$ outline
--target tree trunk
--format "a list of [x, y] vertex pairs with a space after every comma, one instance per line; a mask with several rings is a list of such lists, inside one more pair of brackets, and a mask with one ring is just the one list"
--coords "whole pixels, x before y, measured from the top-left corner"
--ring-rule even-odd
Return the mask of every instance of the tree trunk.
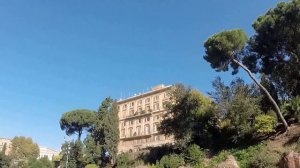
[[277, 115], [279, 118], [283, 123], [286, 130], [287, 132], [288, 130], [288, 125], [281, 112], [280, 109], [275, 101], [265, 87], [259, 83], [248, 68], [241, 63], [235, 59], [232, 59], [234, 63], [238, 64], [240, 66], [247, 72], [250, 77], [263, 91], [267, 96], [270, 101], [271, 101], [275, 108], [275, 113], [276, 111]]
[[78, 132], [78, 140], [80, 143], [81, 139], [82, 132], [81, 128]]

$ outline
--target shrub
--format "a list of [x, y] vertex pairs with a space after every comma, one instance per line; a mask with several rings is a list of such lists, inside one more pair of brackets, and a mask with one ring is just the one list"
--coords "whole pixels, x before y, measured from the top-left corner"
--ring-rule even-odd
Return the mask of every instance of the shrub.
[[205, 153], [201, 150], [199, 146], [195, 144], [193, 144], [189, 146], [186, 152], [186, 160], [190, 163], [194, 165], [194, 164], [198, 164], [203, 163], [205, 155]]
[[275, 129], [276, 123], [277, 121], [275, 117], [273, 116], [262, 114], [258, 115], [255, 119], [255, 128], [257, 133], [264, 134], [268, 134], [272, 132], [274, 132], [274, 127]]
[[218, 154], [213, 157], [209, 163], [208, 167], [210, 168], [214, 167], [221, 162], [225, 161], [228, 155], [230, 155], [232, 154], [228, 151], [224, 150], [218, 153]]
[[183, 166], [185, 163], [184, 159], [180, 155], [174, 154], [169, 154], [171, 155], [167, 155], [163, 156], [159, 162], [157, 162], [156, 167], [157, 168], [178, 168], [179, 166]]
[[116, 159], [116, 166], [119, 168], [130, 168], [133, 163], [132, 162], [129, 154], [127, 153], [121, 153], [123, 154], [119, 154]]
[[280, 159], [280, 154], [274, 152], [266, 151], [268, 150], [264, 150], [262, 151], [258, 151], [254, 156], [249, 159], [249, 164], [248, 162], [247, 168], [273, 168], [277, 167], [277, 165]]
[[97, 168], [99, 167], [95, 164], [89, 164], [84, 167], [86, 168]]
[[295, 118], [297, 122], [300, 122], [300, 96], [298, 96], [294, 98], [283, 104], [282, 109], [282, 110], [285, 114], [287, 116]]
[[231, 150], [232, 155], [234, 156], [238, 163], [241, 168], [245, 168], [248, 167], [249, 163], [249, 158], [251, 158], [257, 154], [259, 152], [263, 150], [265, 150], [265, 145], [263, 144], [259, 144], [257, 145], [248, 147], [248, 148], [240, 150]]

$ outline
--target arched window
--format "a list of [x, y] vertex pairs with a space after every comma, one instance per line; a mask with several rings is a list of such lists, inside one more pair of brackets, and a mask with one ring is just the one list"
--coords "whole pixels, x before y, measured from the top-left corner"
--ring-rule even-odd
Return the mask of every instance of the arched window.
[[147, 134], [145, 135], [150, 134], [150, 125], [148, 124], [147, 123], [144, 127], [144, 133]]

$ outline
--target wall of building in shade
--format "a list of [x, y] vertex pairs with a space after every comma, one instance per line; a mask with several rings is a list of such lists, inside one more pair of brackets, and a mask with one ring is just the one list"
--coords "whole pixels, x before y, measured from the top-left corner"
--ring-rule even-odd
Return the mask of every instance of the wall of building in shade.
[[142, 94], [138, 94], [134, 96], [117, 102], [118, 106], [119, 122], [120, 140], [118, 146], [118, 153], [131, 151], [134, 152], [150, 147], [161, 146], [161, 145], [175, 142], [172, 136], [168, 137], [159, 133], [157, 129], [160, 123], [166, 115], [167, 111], [165, 107], [165, 103], [169, 101], [169, 95], [168, 93], [173, 86], [169, 86], [159, 85], [154, 87], [148, 92]]

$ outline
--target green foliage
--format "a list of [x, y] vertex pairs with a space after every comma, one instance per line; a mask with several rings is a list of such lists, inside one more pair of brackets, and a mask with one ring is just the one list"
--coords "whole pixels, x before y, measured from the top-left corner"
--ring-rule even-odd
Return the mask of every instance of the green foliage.
[[171, 155], [167, 155], [163, 156], [159, 162], [157, 162], [156, 167], [157, 168], [178, 168], [179, 166], [183, 166], [185, 163], [184, 158], [179, 155], [175, 154], [169, 154]]
[[12, 141], [11, 155], [13, 159], [17, 160], [22, 159], [36, 159], [39, 155], [39, 148], [38, 144], [34, 143], [31, 138], [27, 138], [22, 136], [19, 137], [17, 136], [13, 138]]
[[273, 116], [268, 115], [264, 114], [261, 114], [255, 117], [255, 128], [257, 133], [262, 134], [268, 134], [275, 131], [274, 129], [276, 125], [277, 121], [277, 119]]
[[208, 167], [211, 168], [215, 167], [216, 165], [226, 160], [227, 156], [230, 155], [230, 152], [229, 152], [225, 150], [222, 151], [218, 153], [218, 154], [213, 157], [209, 163]]
[[251, 146], [247, 148], [243, 149], [234, 149], [230, 150], [230, 153], [234, 156], [238, 163], [241, 168], [244, 168], [249, 167], [249, 159], [253, 157], [258, 153], [266, 149], [264, 144], [259, 144], [257, 145]]
[[61, 149], [62, 149], [61, 153], [62, 157], [62, 159], [60, 163], [61, 167], [64, 168], [66, 167], [66, 162], [68, 157], [68, 168], [81, 168], [85, 166], [83, 154], [82, 148], [83, 150], [82, 143], [79, 141], [75, 141], [77, 142], [73, 142], [69, 143], [67, 142], [62, 145]]
[[6, 156], [5, 154], [1, 152], [0, 155], [0, 167], [3, 168], [9, 168], [11, 160], [10, 157]]
[[89, 164], [84, 167], [86, 168], [97, 168], [99, 167], [95, 164]]
[[[281, 157], [281, 155], [277, 153], [268, 151], [266, 150], [261, 150], [263, 151], [258, 151], [250, 158], [247, 159], [249, 160], [247, 166], [244, 167], [246, 168], [273, 168], [278, 167], [277, 165]], [[242, 166], [241, 168], [243, 168]]]
[[[108, 97], [101, 104], [97, 113], [95, 124], [91, 134], [97, 144], [101, 146], [101, 151], [102, 153], [101, 158], [101, 162], [102, 166], [103, 166], [115, 160], [117, 155], [117, 147], [119, 139], [119, 127], [118, 123], [119, 123], [118, 115], [117, 106], [116, 102], [112, 99]], [[108, 156], [105, 154], [107, 152]]]
[[132, 157], [131, 159], [130, 154], [126, 153], [122, 153], [118, 155], [117, 154], [116, 163], [116, 167], [119, 168], [128, 168], [132, 167]]
[[63, 114], [60, 120], [60, 125], [62, 130], [65, 130], [67, 135], [73, 135], [74, 133], [78, 133], [78, 139], [79, 141], [84, 130], [90, 131], [91, 127], [92, 128], [95, 118], [95, 112], [89, 110], [81, 109], [79, 110], [74, 110]]
[[242, 143], [249, 142], [253, 138], [253, 134], [255, 130], [254, 125], [255, 116], [261, 113], [259, 102], [260, 99], [257, 88], [252, 85], [245, 84], [243, 80], [239, 78], [231, 82], [229, 86], [226, 86], [219, 77], [212, 83], [215, 91], [210, 93], [211, 96], [215, 101], [217, 107], [216, 111], [218, 119], [217, 125], [219, 132], [214, 139], [216, 140], [216, 145], [223, 145], [229, 147], [233, 145], [244, 144]]
[[165, 104], [169, 112], [169, 113], [160, 124], [159, 131], [167, 135], [174, 135], [175, 139], [184, 147], [189, 143], [197, 139], [197, 142], [203, 143], [209, 142], [209, 131], [211, 122], [213, 122], [212, 118], [212, 114], [211, 110], [212, 104], [211, 100], [194, 89], [188, 88], [181, 84], [178, 84], [174, 86], [172, 91], [170, 91], [170, 102]]
[[30, 159], [28, 162], [28, 168], [53, 168], [53, 163], [46, 157], [44, 157], [40, 159]]
[[185, 158], [186, 157], [187, 162], [192, 164], [193, 165], [199, 165], [204, 162], [205, 154], [203, 150], [201, 150], [201, 149], [198, 145], [194, 144], [190, 145], [187, 149], [186, 154]]
[[282, 107], [284, 113], [286, 117], [291, 117], [295, 119], [297, 121], [295, 122], [300, 122], [300, 96], [298, 96], [284, 103]]
[[229, 69], [228, 65], [232, 65], [231, 66], [236, 73], [238, 66], [232, 62], [232, 59], [239, 59], [238, 56], [240, 52], [244, 47], [246, 43], [247, 39], [247, 37], [243, 30], [238, 29], [236, 30], [230, 30], [221, 32], [216, 34], [209, 38], [208, 39], [204, 44], [206, 54], [204, 57], [205, 60], [210, 63], [212, 68], [217, 70], [218, 71], [226, 71]]
[[83, 144], [84, 142], [85, 148], [84, 146], [85, 163], [90, 164], [94, 163], [100, 165], [101, 163], [101, 158], [102, 150], [101, 145], [97, 145], [97, 144], [91, 135], [88, 135], [84, 141]]
[[253, 27], [256, 32], [249, 42], [250, 48], [249, 46], [250, 51], [247, 57], [245, 57], [245, 62], [251, 69], [257, 69], [260, 73], [264, 73], [276, 86], [278, 90], [284, 92], [287, 97], [294, 97], [300, 94], [300, 68], [299, 64], [300, 56], [300, 31], [299, 27], [300, 21], [300, 0], [293, 0], [291, 1], [278, 3], [278, 4], [275, 8], [271, 9], [265, 14], [261, 16], [254, 22]]

